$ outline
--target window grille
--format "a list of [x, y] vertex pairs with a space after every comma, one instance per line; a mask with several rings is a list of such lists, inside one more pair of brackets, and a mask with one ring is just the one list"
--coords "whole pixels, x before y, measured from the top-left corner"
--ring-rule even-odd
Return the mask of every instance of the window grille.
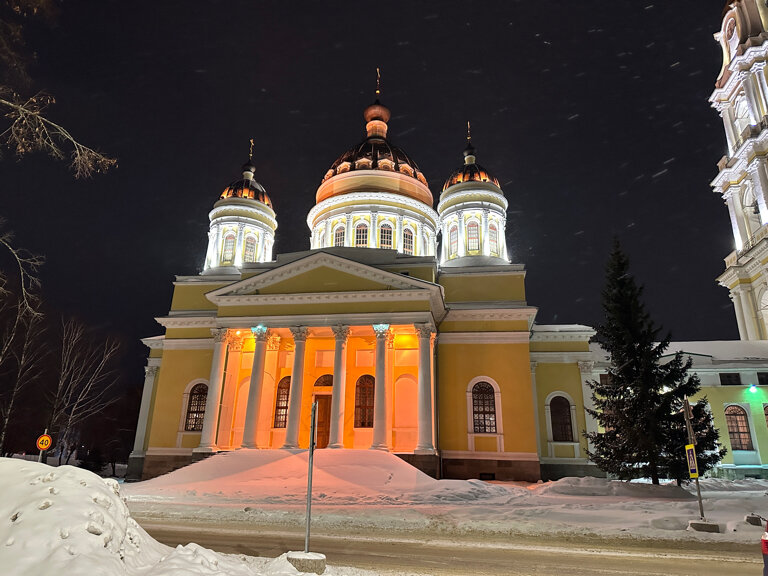
[[245, 243], [244, 258], [244, 262], [251, 263], [256, 261], [256, 238], [252, 236], [248, 236]]
[[475, 433], [496, 433], [495, 391], [489, 382], [479, 382], [473, 386], [472, 391], [473, 420]]
[[468, 251], [479, 251], [479, 225], [475, 222], [471, 222], [467, 227], [467, 235]]
[[368, 247], [368, 228], [365, 224], [361, 224], [356, 227], [355, 232], [355, 247]]
[[564, 396], [555, 396], [550, 402], [550, 414], [552, 433], [552, 438], [554, 442], [574, 442], [573, 434], [570, 403]]
[[189, 397], [187, 411], [185, 421], [185, 431], [202, 431], [208, 389], [207, 385], [201, 383], [194, 386], [190, 392]]
[[725, 410], [726, 421], [732, 450], [754, 450], [746, 411], [741, 406], [733, 405], [729, 405]]
[[450, 229], [449, 235], [450, 237], [450, 255], [454, 257], [457, 253], [458, 241], [458, 228], [455, 226]]
[[409, 255], [413, 255], [414, 251], [413, 238], [413, 231], [406, 229], [403, 232], [403, 253]]
[[498, 239], [498, 231], [495, 225], [491, 224], [489, 228], [489, 237], [490, 251], [491, 255], [495, 256], [499, 256]]
[[343, 247], [345, 242], [345, 228], [341, 226], [335, 230], [334, 235], [334, 247]]
[[274, 428], [286, 428], [288, 410], [291, 376], [286, 376], [280, 380], [277, 389], [277, 393], [274, 418]]
[[741, 373], [719, 373], [720, 380], [720, 384], [724, 386], [727, 385], [741, 385]]
[[222, 253], [222, 264], [226, 265], [228, 264], [232, 264], [234, 260], [235, 243], [236, 239], [234, 234], [230, 234], [225, 237], [224, 241], [224, 245]]
[[380, 233], [380, 247], [386, 249], [392, 249], [392, 227], [386, 224], [381, 226]]
[[358, 428], [373, 428], [374, 406], [374, 400], [375, 380], [373, 376], [369, 375], [363, 375], [357, 380], [355, 392], [355, 419], [354, 426]]

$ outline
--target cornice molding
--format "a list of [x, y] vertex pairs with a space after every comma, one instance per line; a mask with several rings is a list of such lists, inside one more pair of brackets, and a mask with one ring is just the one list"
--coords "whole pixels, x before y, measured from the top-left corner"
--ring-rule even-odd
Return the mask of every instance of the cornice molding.
[[330, 292], [283, 294], [255, 295], [229, 296], [217, 296], [214, 302], [221, 307], [233, 306], [254, 305], [262, 306], [271, 305], [298, 304], [311, 304], [353, 302], [400, 301], [417, 300], [429, 300], [431, 296], [430, 292], [424, 288], [420, 290], [384, 290], [357, 292]]
[[592, 353], [587, 351], [581, 352], [559, 352], [555, 351], [549, 352], [537, 352], [531, 351], [530, 354], [531, 361], [543, 364], [550, 363], [570, 363], [591, 362], [595, 362], [594, 358]]
[[492, 452], [441, 450], [442, 459], [458, 459], [481, 460], [525, 461], [539, 461], [538, 453], [532, 452]]
[[216, 318], [208, 316], [209, 317], [160, 317], [154, 318], [158, 323], [167, 329], [170, 328], [212, 328], [216, 327]]
[[439, 336], [438, 345], [449, 344], [506, 344], [529, 343], [529, 332], [524, 331], [518, 332], [439, 332]]
[[[436, 211], [427, 204], [403, 195], [386, 192], [351, 192], [325, 199], [314, 206], [307, 215], [307, 223], [310, 229], [314, 229], [318, 215], [324, 212], [345, 204], [370, 204], [365, 211], [382, 211], [381, 205], [387, 207], [391, 204], [404, 206], [431, 220], [432, 225], [436, 228], [439, 217]], [[351, 205], [349, 212], [355, 212]]]
[[213, 349], [215, 345], [213, 338], [202, 338], [198, 339], [166, 339], [163, 346], [164, 350], [202, 350]]
[[532, 342], [555, 342], [578, 341], [587, 341], [590, 339], [596, 334], [596, 330], [584, 330], [561, 332], [540, 332], [534, 329], [531, 339]]
[[479, 321], [494, 320], [498, 321], [519, 320], [526, 320], [531, 319], [537, 314], [537, 308], [531, 307], [523, 307], [519, 308], [504, 308], [482, 309], [449, 309], [443, 321], [455, 321], [459, 322], [464, 321]]

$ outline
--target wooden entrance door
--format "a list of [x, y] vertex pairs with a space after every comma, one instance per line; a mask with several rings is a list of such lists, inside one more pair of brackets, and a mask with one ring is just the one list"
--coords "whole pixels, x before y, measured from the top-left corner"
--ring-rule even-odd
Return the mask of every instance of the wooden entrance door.
[[317, 431], [316, 448], [326, 448], [329, 442], [330, 424], [331, 400], [331, 395], [317, 395], [316, 399], [318, 403], [317, 416]]

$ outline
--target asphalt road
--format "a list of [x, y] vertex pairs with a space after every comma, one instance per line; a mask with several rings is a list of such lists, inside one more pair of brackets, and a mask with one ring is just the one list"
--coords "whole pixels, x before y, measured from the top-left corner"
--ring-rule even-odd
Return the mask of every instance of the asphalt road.
[[[651, 542], [626, 543], [573, 538], [557, 538], [547, 542], [540, 538], [512, 537], [506, 540], [469, 538], [455, 541], [433, 539], [427, 534], [391, 538], [384, 534], [376, 536], [312, 534], [310, 550], [325, 553], [330, 565], [349, 566], [377, 571], [383, 574], [483, 575], [526, 576], [532, 575], [615, 576], [623, 575], [644, 576], [759, 576], [762, 572], [762, 559], [758, 542], [754, 547], [700, 543], [681, 543], [677, 549], [668, 541], [656, 546]], [[245, 528], [210, 523], [178, 525], [139, 520], [141, 525], [156, 539], [168, 545], [186, 544], [191, 541], [220, 552], [269, 557], [275, 557], [289, 550], [303, 550], [304, 530], [266, 527]]]

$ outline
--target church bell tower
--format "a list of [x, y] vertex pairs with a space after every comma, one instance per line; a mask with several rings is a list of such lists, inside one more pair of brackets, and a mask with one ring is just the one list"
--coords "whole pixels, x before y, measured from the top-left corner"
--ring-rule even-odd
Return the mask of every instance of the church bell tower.
[[719, 173], [712, 183], [714, 192], [721, 195], [728, 209], [734, 240], [734, 250], [725, 259], [726, 271], [717, 278], [718, 283], [730, 291], [741, 340], [768, 340], [768, 259], [768, 85], [766, 77], [766, 64], [768, 60], [768, 8], [763, 0], [735, 0], [728, 3], [724, 10], [721, 28], [714, 36], [722, 48], [723, 64], [710, 99], [712, 105], [722, 117], [727, 143], [726, 153], [718, 163]]

